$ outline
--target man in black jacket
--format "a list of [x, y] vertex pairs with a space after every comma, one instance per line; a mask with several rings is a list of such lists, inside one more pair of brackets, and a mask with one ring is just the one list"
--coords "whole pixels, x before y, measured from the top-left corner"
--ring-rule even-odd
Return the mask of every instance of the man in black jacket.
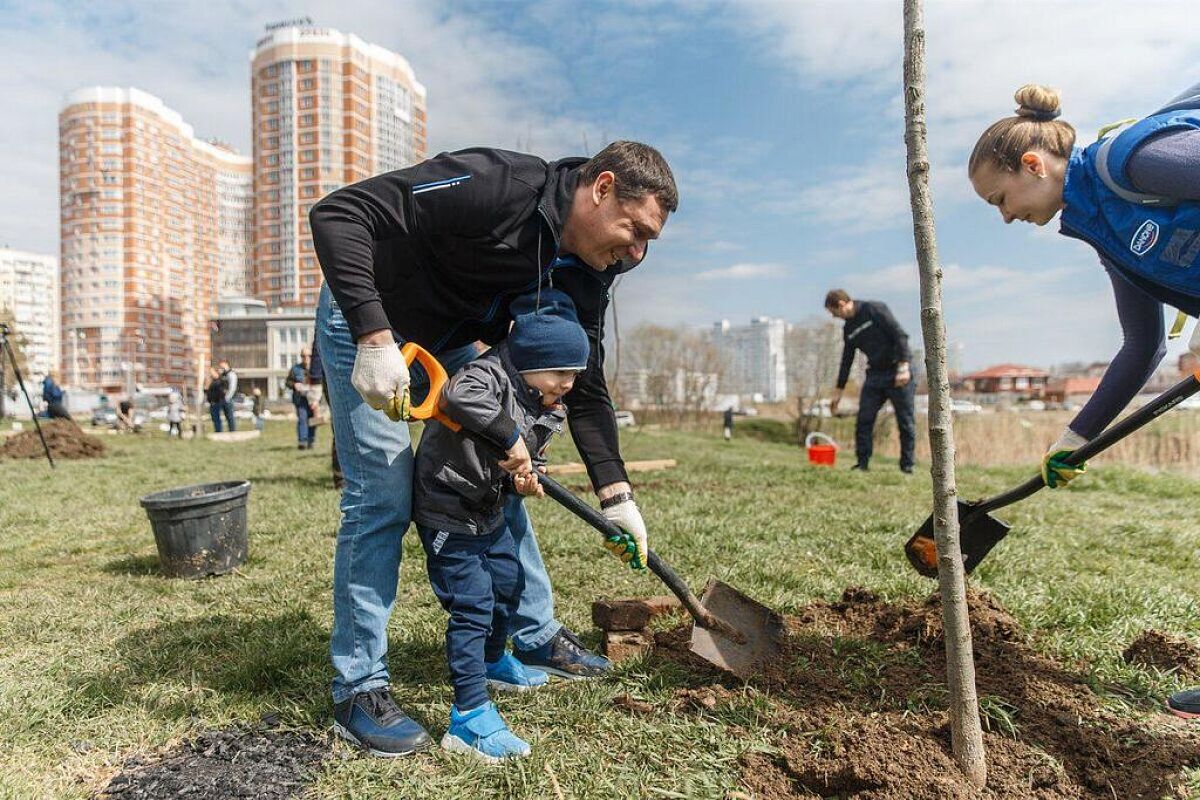
[[[333, 694], [338, 732], [379, 755], [399, 755], [431, 746], [429, 735], [400, 710], [388, 692], [386, 627], [395, 597], [402, 535], [410, 522], [413, 461], [407, 427], [397, 423], [410, 382], [418, 389], [427, 379], [410, 375], [396, 344], [411, 340], [431, 351], [451, 374], [476, 355], [475, 341], [496, 344], [508, 335], [510, 302], [519, 295], [551, 285], [570, 295], [592, 346], [588, 366], [567, 398], [571, 432], [606, 516], [631, 533], [645, 556], [646, 532], [620, 456], [615, 418], [603, 373], [603, 321], [615, 277], [639, 264], [679, 201], [670, 168], [656, 149], [633, 142], [614, 142], [591, 159], [570, 158], [548, 163], [531, 155], [481, 148], [442, 154], [423, 163], [342, 188], [317, 203], [309, 214], [314, 243], [326, 280], [317, 310], [317, 336], [326, 371], [335, 435], [346, 482], [334, 565]], [[515, 655], [524, 663], [563, 677], [593, 677], [611, 668], [607, 661], [588, 652], [571, 632], [554, 619], [551, 589], [528, 516], [518, 504], [508, 522], [517, 541], [524, 585], [511, 628]], [[528, 471], [532, 463], [524, 439], [517, 439], [502, 463], [510, 472]]]
[[873, 430], [878, 413], [884, 402], [890, 400], [895, 411], [901, 446], [899, 468], [908, 475], [913, 472], [915, 437], [914, 406], [915, 383], [912, 379], [910, 367], [911, 355], [906, 334], [885, 304], [877, 301], [853, 300], [843, 289], [833, 289], [826, 295], [825, 307], [831, 315], [844, 320], [843, 336], [844, 346], [836, 387], [831, 403], [831, 412], [836, 413], [857, 349], [867, 355], [868, 367], [860, 397], [856, 425], [856, 462], [854, 469], [867, 470], [873, 447]]

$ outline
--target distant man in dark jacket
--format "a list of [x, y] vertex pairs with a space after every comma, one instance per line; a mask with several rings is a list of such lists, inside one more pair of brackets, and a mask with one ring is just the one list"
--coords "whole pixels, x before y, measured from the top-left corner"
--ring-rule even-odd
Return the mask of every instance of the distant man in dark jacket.
[[47, 415], [51, 418], [71, 419], [64, 403], [64, 392], [55, 381], [52, 374], [48, 373], [44, 377], [42, 385], [42, 396], [47, 405]]
[[[550, 163], [531, 155], [482, 147], [449, 153], [339, 189], [315, 204], [309, 215], [314, 245], [325, 279], [316, 315], [317, 337], [326, 372], [334, 431], [346, 482], [334, 563], [332, 643], [334, 719], [339, 733], [378, 755], [396, 756], [427, 748], [434, 743], [420, 725], [403, 713], [390, 694], [386, 631], [396, 594], [402, 536], [410, 522], [413, 461], [407, 425], [398, 424], [411, 379], [397, 343], [413, 341], [434, 354], [451, 375], [476, 356], [475, 341], [495, 346], [508, 335], [511, 301], [543, 285], [556, 287], [571, 297], [591, 345], [587, 369], [578, 377], [568, 399], [570, 430], [607, 517], [633, 535], [644, 551], [647, 532], [619, 452], [617, 426], [603, 371], [603, 324], [614, 280], [640, 263], [679, 202], [670, 168], [659, 152], [644, 144], [620, 140], [590, 158], [564, 158]], [[528, 515], [518, 504], [507, 521], [517, 545], [524, 588], [509, 625], [516, 658], [526, 665], [568, 678], [596, 677], [612, 669], [554, 617], [552, 589]], [[529, 466], [531, 456], [518, 438], [506, 459]], [[413, 373], [414, 389], [425, 383], [423, 374]]]
[[911, 376], [908, 337], [885, 304], [877, 301], [853, 300], [843, 289], [833, 289], [826, 295], [825, 306], [830, 314], [844, 321], [843, 337], [844, 347], [835, 391], [829, 408], [836, 414], [857, 349], [867, 356], [868, 368], [860, 396], [856, 425], [856, 462], [854, 469], [867, 470], [873, 450], [873, 431], [878, 412], [885, 401], [892, 401], [899, 431], [901, 450], [899, 465], [902, 472], [909, 474], [913, 472], [915, 439], [914, 404], [915, 383]]

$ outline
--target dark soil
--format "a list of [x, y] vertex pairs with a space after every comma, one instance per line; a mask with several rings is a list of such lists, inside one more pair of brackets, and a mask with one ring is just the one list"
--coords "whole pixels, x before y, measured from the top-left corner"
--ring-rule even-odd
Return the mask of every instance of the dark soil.
[[310, 785], [312, 771], [331, 754], [330, 742], [305, 733], [269, 730], [267, 726], [259, 725], [252, 729], [235, 728], [209, 731], [154, 758], [136, 757], [126, 762], [121, 770], [99, 794], [98, 798], [119, 798], [123, 800], [162, 800], [166, 798], [189, 798], [197, 800], [222, 800], [226, 798], [254, 798], [258, 800], [280, 800], [297, 796]]
[[1149, 667], [1164, 671], [1174, 671], [1184, 676], [1194, 676], [1200, 673], [1200, 649], [1185, 639], [1153, 630], [1147, 630], [1137, 637], [1122, 654], [1127, 663], [1145, 667]]
[[[40, 423], [47, 444], [54, 459], [78, 459], [103, 457], [106, 450], [104, 442], [97, 437], [86, 433], [75, 423], [69, 420], [47, 420]], [[29, 429], [6, 439], [0, 447], [0, 458], [27, 459], [45, 459], [45, 452], [37, 431], [32, 425]]]
[[1164, 714], [1133, 720], [1109, 713], [1081, 676], [1033, 651], [1013, 617], [986, 595], [972, 594], [969, 600], [975, 650], [977, 686], [983, 709], [989, 778], [985, 791], [969, 789], [951, 757], [940, 606], [936, 594], [925, 602], [884, 603], [867, 590], [849, 589], [838, 603], [815, 603], [790, 620], [788, 638], [780, 658], [746, 686], [735, 684], [686, 650], [690, 631], [686, 626], [658, 634], [656, 657], [682, 662], [694, 672], [694, 684], [677, 692], [670, 711], [740, 720], [748, 692], [768, 701], [767, 727], [774, 732], [770, 752], [747, 752], [741, 760], [743, 789], [756, 798], [853, 798], [857, 800], [927, 800], [1025, 798], [1044, 800], [1099, 798], [1130, 800], [1187, 796], [1180, 784], [1182, 769], [1200, 765], [1200, 729]]

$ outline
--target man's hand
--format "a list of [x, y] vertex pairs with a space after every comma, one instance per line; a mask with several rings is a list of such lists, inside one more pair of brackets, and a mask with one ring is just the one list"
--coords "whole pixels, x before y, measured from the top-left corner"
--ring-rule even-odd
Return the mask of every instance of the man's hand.
[[1041, 471], [1044, 484], [1052, 489], [1065, 485], [1086, 471], [1086, 463], [1073, 466], [1067, 464], [1063, 461], [1070, 453], [1086, 444], [1088, 440], [1068, 428], [1063, 433], [1057, 441], [1048, 449], [1043, 457]]
[[843, 390], [839, 388], [834, 390], [830, 402], [830, 412], [831, 416], [836, 415], [843, 395]]
[[602, 514], [621, 529], [627, 535], [625, 540], [607, 540], [604, 546], [636, 570], [644, 570], [648, 563], [648, 548], [646, 527], [635, 501], [630, 497], [606, 508], [602, 508]]
[[522, 436], [518, 436], [516, 443], [506, 451], [506, 458], [499, 462], [500, 466], [507, 472], [515, 478], [519, 474], [532, 472], [533, 467], [530, 455]]
[[[350, 382], [370, 407], [382, 410], [395, 422], [405, 418], [408, 408], [408, 390], [410, 379], [408, 367], [389, 331], [379, 331], [360, 338]], [[375, 334], [386, 334], [388, 341], [383, 344], [373, 343], [383, 339]]]
[[902, 387], [908, 384], [911, 380], [910, 365], [906, 362], [899, 362], [896, 367], [896, 372], [893, 384], [897, 387]]
[[531, 472], [513, 474], [512, 478], [514, 487], [518, 494], [527, 497], [544, 497], [544, 491], [535, 473]]

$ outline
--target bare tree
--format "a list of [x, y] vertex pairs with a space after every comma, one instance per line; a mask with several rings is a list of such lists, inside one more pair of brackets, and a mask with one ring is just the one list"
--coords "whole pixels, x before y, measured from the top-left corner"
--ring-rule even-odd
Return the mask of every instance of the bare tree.
[[987, 768], [979, 715], [965, 577], [960, 554], [957, 500], [954, 465], [954, 444], [946, 361], [946, 338], [942, 314], [941, 281], [929, 179], [930, 166], [926, 145], [925, 102], [925, 41], [922, 0], [903, 0], [905, 54], [904, 61], [905, 132], [907, 165], [915, 244], [920, 277], [921, 315], [929, 388], [929, 431], [932, 459], [935, 543], [937, 547], [949, 694], [952, 747], [956, 761], [974, 787], [981, 788], [986, 784]]
[[700, 333], [682, 327], [672, 328], [645, 323], [633, 329], [626, 338], [624, 346], [624, 360], [628, 367], [622, 378], [624, 392], [631, 396], [637, 396], [647, 405], [663, 410], [669, 409], [676, 412], [676, 419], [680, 422], [690, 413], [694, 415], [708, 408], [717, 390], [722, 370], [718, 353], [712, 342]]
[[797, 399], [795, 430], [798, 443], [802, 445], [809, 433], [820, 430], [823, 411], [821, 404], [822, 397], [835, 383], [840, 360], [842, 340], [840, 328], [831, 321], [814, 318], [807, 322], [793, 326], [788, 332], [785, 346], [788, 368], [789, 393]]

